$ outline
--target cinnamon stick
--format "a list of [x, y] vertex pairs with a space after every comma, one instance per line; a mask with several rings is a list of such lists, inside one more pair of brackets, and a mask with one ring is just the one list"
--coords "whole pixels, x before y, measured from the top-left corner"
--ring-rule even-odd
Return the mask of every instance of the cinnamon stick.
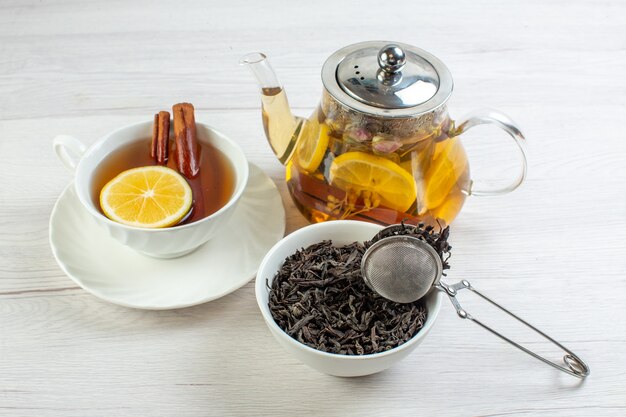
[[153, 128], [151, 146], [151, 158], [155, 159], [156, 157], [157, 152], [158, 130], [158, 113], [154, 115], [154, 117]]
[[173, 106], [174, 130], [176, 145], [176, 154], [178, 171], [190, 180], [198, 175], [200, 167], [199, 160], [199, 146], [196, 133], [196, 129], [193, 104], [188, 103], [178, 103]]
[[170, 118], [170, 113], [166, 111], [162, 111], [154, 115], [154, 120], [151, 151], [151, 157], [155, 159], [156, 163], [160, 165], [166, 165], [168, 160], [169, 142]]

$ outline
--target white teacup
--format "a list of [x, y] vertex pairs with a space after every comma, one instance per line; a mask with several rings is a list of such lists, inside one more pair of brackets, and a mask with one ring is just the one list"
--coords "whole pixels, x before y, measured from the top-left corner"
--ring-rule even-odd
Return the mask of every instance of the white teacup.
[[133, 142], [151, 137], [152, 131], [152, 121], [128, 125], [106, 135], [89, 148], [73, 137], [62, 135], [55, 137], [53, 143], [55, 152], [60, 161], [71, 171], [75, 173], [75, 189], [81, 203], [99, 225], [105, 228], [109, 234], [123, 244], [144, 254], [160, 258], [174, 258], [191, 252], [212, 238], [227, 224], [235, 209], [246, 186], [248, 178], [248, 163], [242, 149], [231, 139], [203, 123], [196, 122], [198, 140], [212, 145], [223, 153], [231, 163], [235, 174], [235, 186], [232, 195], [227, 203], [213, 214], [192, 223], [174, 227], [159, 229], [151, 229], [128, 226], [110, 220], [99, 211], [99, 201], [94, 201], [92, 189], [95, 170], [106, 157], [121, 147]]

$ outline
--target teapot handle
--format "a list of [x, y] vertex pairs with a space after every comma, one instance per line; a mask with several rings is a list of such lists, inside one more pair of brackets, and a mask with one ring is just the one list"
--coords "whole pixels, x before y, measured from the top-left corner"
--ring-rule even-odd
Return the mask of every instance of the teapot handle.
[[513, 139], [519, 150], [521, 158], [517, 177], [509, 184], [499, 188], [492, 188], [479, 186], [475, 187], [474, 181], [471, 182], [468, 194], [480, 196], [491, 196], [509, 193], [519, 187], [526, 177], [527, 171], [527, 163], [525, 149], [525, 139], [519, 127], [507, 116], [499, 112], [491, 110], [481, 110], [470, 114], [464, 121], [460, 123], [455, 131], [455, 135], [460, 135], [472, 127], [483, 124], [494, 124], [502, 129]]

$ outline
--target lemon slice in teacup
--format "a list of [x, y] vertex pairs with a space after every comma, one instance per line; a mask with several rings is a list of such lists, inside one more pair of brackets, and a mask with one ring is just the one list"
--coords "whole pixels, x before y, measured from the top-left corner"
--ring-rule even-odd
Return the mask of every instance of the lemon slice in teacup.
[[163, 166], [147, 166], [126, 170], [119, 174], [103, 187], [100, 194], [100, 205], [105, 215], [112, 220], [126, 225], [147, 228], [162, 228], [177, 224], [189, 211], [193, 201], [191, 188], [185, 179], [175, 171]]

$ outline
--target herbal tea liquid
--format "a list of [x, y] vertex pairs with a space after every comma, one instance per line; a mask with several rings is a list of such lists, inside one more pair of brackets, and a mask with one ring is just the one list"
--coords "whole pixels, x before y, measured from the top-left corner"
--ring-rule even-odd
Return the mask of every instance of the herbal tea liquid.
[[[385, 149], [394, 140], [387, 137], [379, 152], [373, 149], [376, 145], [376, 136], [360, 143], [358, 137], [347, 135], [350, 125], [329, 120], [319, 107], [315, 115], [306, 122], [293, 157], [286, 167], [286, 179], [289, 190], [299, 210], [313, 223], [334, 219], [356, 219], [385, 224], [394, 224], [404, 220], [410, 223], [419, 223], [449, 225], [460, 211], [469, 188], [469, 172], [466, 154], [458, 139], [449, 136], [446, 127], [451, 125], [447, 117], [432, 134], [395, 150]], [[389, 181], [387, 186], [376, 181]], [[319, 166], [316, 158], [320, 158]]]

